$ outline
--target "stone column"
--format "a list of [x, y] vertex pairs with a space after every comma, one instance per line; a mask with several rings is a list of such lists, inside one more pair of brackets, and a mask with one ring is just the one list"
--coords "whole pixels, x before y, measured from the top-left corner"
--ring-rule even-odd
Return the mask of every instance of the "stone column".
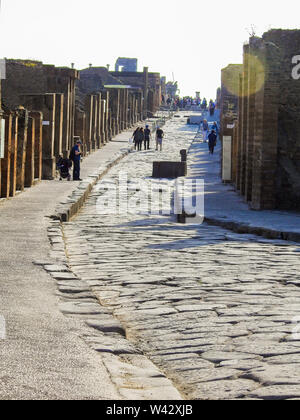
[[38, 111], [42, 112], [43, 116], [42, 131], [42, 151], [43, 159], [42, 178], [49, 180], [54, 179], [56, 170], [55, 147], [55, 126], [56, 104], [56, 94], [46, 94], [44, 95], [23, 95], [21, 99], [26, 108], [33, 111]]
[[100, 92], [97, 96], [98, 111], [97, 114], [97, 124], [96, 141], [96, 145], [97, 149], [100, 149], [102, 146], [102, 105], [101, 94]]
[[252, 189], [253, 167], [253, 158], [254, 136], [255, 105], [256, 79], [256, 59], [254, 55], [255, 51], [253, 47], [254, 39], [250, 39], [250, 44], [248, 66], [248, 98], [247, 121], [246, 150], [245, 173], [245, 201], [249, 203], [252, 199]]
[[86, 135], [87, 153], [91, 153], [92, 149], [92, 125], [93, 105], [93, 95], [87, 95], [85, 103], [86, 119]]
[[56, 158], [63, 154], [63, 126], [64, 104], [64, 94], [56, 94], [55, 118], [55, 138], [54, 153]]
[[[280, 53], [274, 44], [262, 42], [260, 46], [257, 50], [258, 58], [262, 64], [256, 71], [256, 86], [261, 88], [257, 90], [255, 101], [254, 144], [253, 162], [252, 199], [251, 205], [253, 209], [259, 210], [274, 209], [276, 206], [276, 174], [278, 158], [278, 125], [280, 94], [280, 66], [281, 64]], [[264, 78], [263, 87], [261, 82], [262, 78]]]
[[142, 119], [146, 119], [148, 115], [148, 98], [149, 80], [149, 71], [148, 67], [144, 67], [143, 78], [143, 85], [144, 83], [143, 91], [143, 100], [144, 98], [143, 105]]
[[243, 101], [242, 97], [243, 91], [243, 80], [242, 75], [240, 75], [239, 80], [239, 92], [238, 113], [238, 127], [237, 152], [236, 150], [237, 156], [236, 172], [235, 181], [236, 188], [239, 192], [240, 191], [241, 187], [241, 159], [242, 137], [242, 105]]
[[116, 136], [120, 131], [119, 123], [120, 111], [120, 90], [118, 89], [111, 89], [109, 90], [110, 98], [110, 110], [112, 125], [112, 137]]
[[245, 195], [246, 179], [246, 155], [247, 149], [248, 119], [248, 109], [249, 99], [248, 95], [249, 83], [249, 45], [244, 45], [244, 67], [242, 87], [243, 88], [242, 99], [242, 126], [241, 149], [241, 161], [240, 184], [240, 190], [242, 195]]
[[86, 113], [77, 109], [76, 108], [75, 125], [75, 137], [79, 137], [81, 140], [83, 144], [83, 155], [85, 156], [87, 155], [87, 151], [86, 132]]
[[234, 123], [233, 137], [232, 148], [232, 180], [235, 184], [237, 170], [237, 166], [238, 148], [238, 135], [239, 129], [238, 124], [238, 120], [235, 120]]
[[92, 100], [93, 106], [92, 106], [91, 125], [91, 150], [94, 151], [97, 149], [96, 145], [97, 139], [96, 141], [97, 131], [97, 124], [98, 120], [97, 116], [98, 112], [98, 98], [96, 95], [92, 95]]
[[[105, 99], [101, 99], [101, 146], [105, 145], [107, 140], [107, 130], [106, 132], [107, 127], [106, 116], [106, 101]], [[103, 98], [103, 95], [102, 96]]]
[[1, 165], [1, 186], [0, 184], [1, 192], [1, 198], [9, 198], [10, 194], [10, 181], [11, 159], [11, 153], [12, 135], [12, 131], [13, 117], [12, 113], [7, 113], [9, 114], [4, 115], [5, 125], [5, 143], [4, 148], [5, 154], [3, 159], [0, 159]]
[[16, 184], [17, 191], [24, 191], [25, 183], [25, 176], [26, 154], [27, 149], [28, 127], [28, 110], [19, 110], [18, 112], [19, 116], [18, 121], [18, 136], [17, 159], [17, 186]]
[[40, 112], [34, 111], [30, 111], [30, 115], [35, 121], [35, 137], [34, 160], [34, 179], [37, 180], [41, 180], [42, 178], [42, 170], [43, 164], [42, 160], [43, 156], [42, 151], [43, 153], [43, 114]]
[[129, 92], [127, 88], [124, 92], [124, 109], [125, 107], [124, 112], [125, 129], [128, 129], [130, 126], [129, 109]]
[[17, 113], [13, 113], [12, 118], [12, 127], [11, 138], [10, 169], [10, 184], [9, 193], [10, 197], [14, 197], [16, 193], [16, 189], [17, 169], [17, 161], [18, 139], [18, 115]]
[[34, 167], [35, 159], [35, 119], [31, 117], [30, 112], [29, 115], [28, 121], [27, 138], [26, 156], [25, 173], [25, 187], [30, 188], [34, 183], [34, 175], [35, 171]]

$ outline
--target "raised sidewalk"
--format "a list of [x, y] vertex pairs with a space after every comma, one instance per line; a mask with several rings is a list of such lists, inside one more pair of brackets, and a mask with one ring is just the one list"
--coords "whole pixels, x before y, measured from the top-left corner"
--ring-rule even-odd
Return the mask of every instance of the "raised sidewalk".
[[188, 161], [189, 165], [189, 175], [196, 178], [203, 178], [205, 181], [205, 221], [212, 224], [221, 226], [239, 233], [255, 234], [270, 239], [279, 239], [297, 242], [300, 242], [300, 213], [284, 211], [258, 211], [250, 210], [248, 205], [244, 201], [242, 197], [235, 191], [233, 186], [223, 184], [220, 176], [221, 170], [221, 146], [219, 142], [217, 147], [213, 156], [209, 155], [208, 149], [208, 145], [195, 140], [190, 150]]
[[[80, 199], [97, 179], [112, 165], [128, 152], [128, 142], [132, 129], [119, 135], [102, 149], [87, 157], [82, 164], [82, 173], [83, 183], [52, 181], [44, 181], [13, 199], [2, 202], [0, 209], [0, 246], [1, 250], [0, 269], [0, 316], [5, 318], [7, 337], [0, 341], [0, 399], [121, 399], [97, 353], [88, 348], [77, 336], [84, 334], [84, 327], [75, 318], [67, 319], [59, 310], [56, 285], [48, 274], [40, 267], [33, 263], [37, 261], [54, 261], [49, 258], [50, 246], [47, 234], [49, 223], [48, 217], [69, 217], [73, 214], [67, 203], [71, 202], [71, 208], [77, 211]], [[72, 199], [68, 198], [73, 191]]]

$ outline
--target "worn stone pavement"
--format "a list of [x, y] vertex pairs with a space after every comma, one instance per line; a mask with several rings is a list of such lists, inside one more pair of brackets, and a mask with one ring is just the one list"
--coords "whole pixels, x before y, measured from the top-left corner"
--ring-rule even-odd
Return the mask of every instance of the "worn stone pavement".
[[[153, 151], [131, 154], [115, 167], [93, 193], [78, 217], [63, 226], [63, 236], [67, 259], [69, 273], [61, 277], [54, 274], [61, 290], [66, 289], [77, 297], [62, 303], [61, 310], [68, 316], [82, 316], [91, 328], [84, 338], [87, 343], [101, 354], [113, 381], [117, 384], [125, 378], [111, 361], [113, 356], [123, 356], [123, 362], [144, 356], [164, 374], [163, 382], [168, 378], [184, 399], [300, 399], [300, 337], [297, 333], [300, 313], [299, 245], [290, 242], [264, 239], [251, 235], [239, 235], [218, 227], [194, 224], [181, 225], [176, 223], [174, 216], [139, 214], [99, 214], [99, 198], [104, 195], [100, 186], [117, 178], [120, 171], [127, 171], [129, 175], [128, 191], [131, 198], [139, 190], [131, 178], [150, 179], [153, 159], [178, 159], [179, 150], [190, 145], [195, 135], [195, 129], [184, 125], [186, 120], [178, 118], [171, 121], [165, 129], [167, 134], [162, 154]], [[54, 226], [50, 236], [59, 238], [59, 226]], [[150, 375], [148, 381], [151, 386], [154, 375]]]
[[[40, 267], [33, 263], [38, 261], [51, 263], [56, 262], [55, 254], [51, 254], [47, 232], [50, 221], [48, 217], [54, 214], [57, 204], [67, 199], [70, 193], [78, 187], [78, 183], [55, 181], [44, 181], [15, 198], [3, 202], [0, 207], [0, 316], [6, 319], [6, 340], [0, 339], [0, 399], [52, 399], [122, 399], [102, 362], [100, 355], [88, 348], [80, 337], [85, 333], [87, 327], [77, 320], [67, 320], [59, 310], [59, 299], [56, 286], [51, 277]], [[128, 144], [129, 133], [124, 132], [103, 148], [86, 158], [82, 166], [82, 177], [89, 175], [99, 167], [113, 161]]]

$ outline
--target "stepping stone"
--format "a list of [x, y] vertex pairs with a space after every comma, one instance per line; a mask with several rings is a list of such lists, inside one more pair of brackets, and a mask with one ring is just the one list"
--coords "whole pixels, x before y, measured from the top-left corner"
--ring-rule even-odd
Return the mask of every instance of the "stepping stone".
[[61, 265], [45, 265], [44, 268], [47, 271], [52, 273], [52, 272], [56, 273], [55, 272], [59, 273], [60, 272], [68, 272], [69, 270], [67, 266]]
[[56, 272], [50, 272], [51, 276], [57, 280], [71, 280], [73, 281], [77, 279], [78, 281], [78, 279], [73, 273], [69, 272], [60, 272], [62, 273]]

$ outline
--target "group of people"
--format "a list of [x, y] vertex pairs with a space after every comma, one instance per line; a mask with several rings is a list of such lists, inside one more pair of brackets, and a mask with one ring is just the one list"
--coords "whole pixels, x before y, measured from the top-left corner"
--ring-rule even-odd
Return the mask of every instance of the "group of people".
[[[135, 150], [140, 151], [142, 151], [143, 143], [144, 145], [144, 150], [150, 150], [150, 142], [152, 138], [152, 134], [150, 129], [148, 125], [147, 124], [145, 129], [142, 127], [138, 127], [133, 134], [133, 140], [135, 148]], [[157, 127], [156, 134], [156, 151], [157, 149], [157, 152], [160, 147], [160, 151], [162, 151], [163, 142], [164, 134], [163, 130], [159, 127]]]
[[166, 102], [168, 106], [172, 107], [175, 109], [183, 109], [181, 110], [189, 109], [193, 106], [200, 108], [198, 109], [204, 112], [208, 110], [209, 111], [211, 116], [213, 116], [215, 112], [216, 108], [216, 102], [211, 99], [208, 104], [208, 102], [206, 98], [201, 99], [200, 97], [195, 98], [189, 97], [179, 98], [181, 97], [171, 98], [169, 97]]

